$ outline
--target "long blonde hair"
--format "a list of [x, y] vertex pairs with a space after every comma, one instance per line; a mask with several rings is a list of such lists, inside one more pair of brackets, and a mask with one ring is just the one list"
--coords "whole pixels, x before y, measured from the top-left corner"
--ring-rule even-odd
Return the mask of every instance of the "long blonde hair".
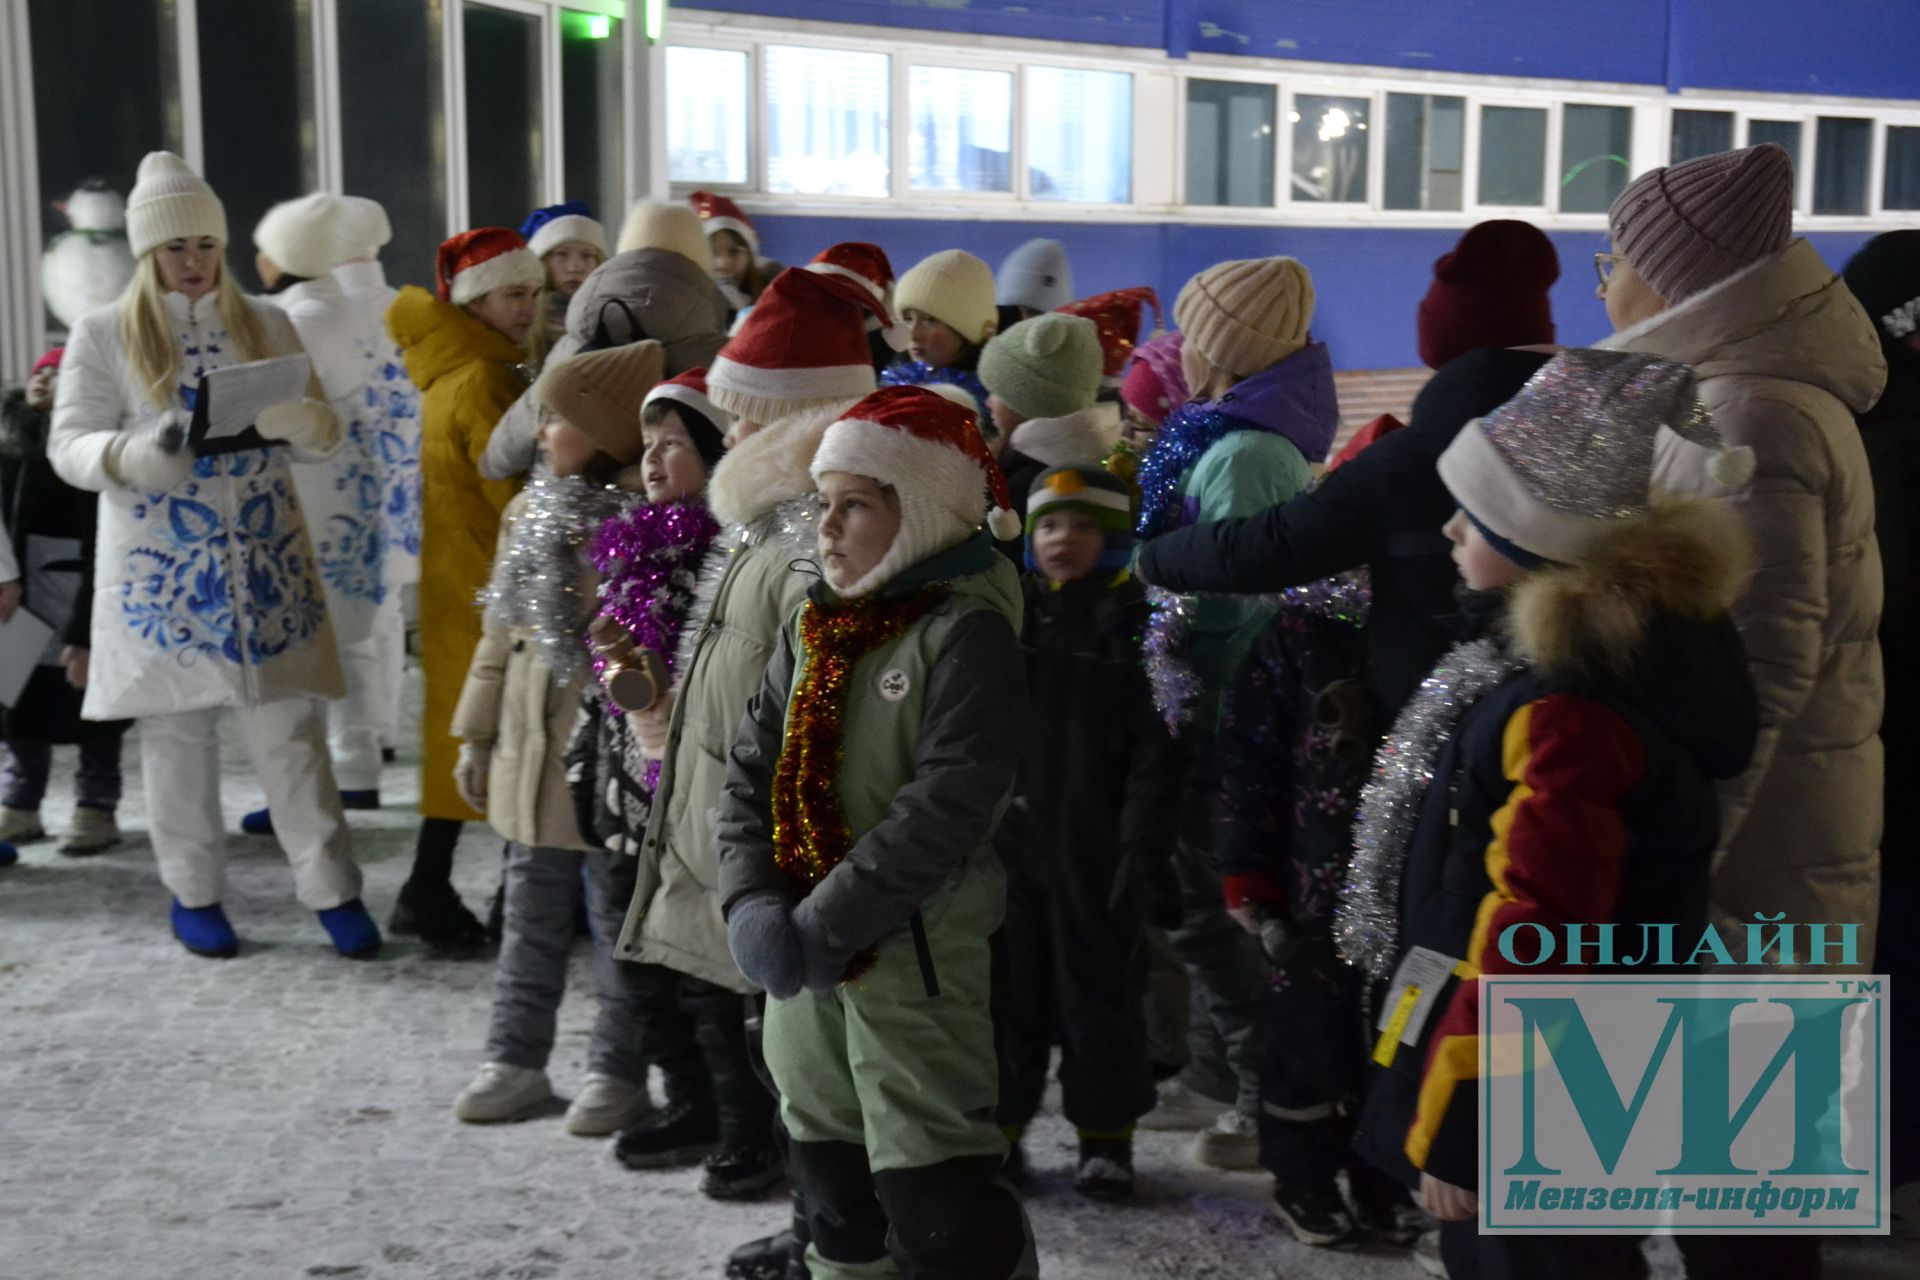
[[[134, 276], [120, 298], [120, 335], [135, 382], [159, 409], [173, 406], [173, 390], [180, 360], [173, 327], [165, 312], [165, 289], [154, 253], [150, 251], [139, 260]], [[219, 263], [216, 287], [218, 313], [237, 357], [243, 361], [259, 360], [271, 354], [266, 337], [243, 293], [234, 285], [223, 254]]]

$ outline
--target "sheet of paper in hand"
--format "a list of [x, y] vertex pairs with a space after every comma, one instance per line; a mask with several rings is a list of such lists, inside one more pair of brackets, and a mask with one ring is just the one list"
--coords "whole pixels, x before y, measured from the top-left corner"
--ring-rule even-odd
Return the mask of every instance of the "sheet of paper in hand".
[[11, 707], [18, 701], [43, 652], [55, 634], [53, 626], [23, 608], [17, 610], [8, 622], [0, 625], [0, 705]]
[[260, 412], [272, 405], [304, 398], [312, 371], [308, 357], [302, 353], [218, 368], [203, 377], [198, 386], [188, 440], [195, 456], [210, 456], [272, 446], [278, 442], [262, 437], [253, 426]]

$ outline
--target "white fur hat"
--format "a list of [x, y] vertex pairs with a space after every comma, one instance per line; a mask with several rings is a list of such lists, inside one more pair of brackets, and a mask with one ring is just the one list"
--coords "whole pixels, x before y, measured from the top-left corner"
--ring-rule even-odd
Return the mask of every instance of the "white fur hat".
[[136, 258], [171, 240], [207, 236], [226, 244], [229, 233], [223, 204], [202, 177], [192, 171], [180, 157], [166, 150], [147, 153], [140, 163], [134, 187], [128, 197], [126, 211], [128, 240]]
[[335, 264], [338, 239], [339, 197], [325, 192], [316, 193], [274, 205], [260, 220], [253, 232], [254, 245], [288, 275], [313, 280], [328, 273]]

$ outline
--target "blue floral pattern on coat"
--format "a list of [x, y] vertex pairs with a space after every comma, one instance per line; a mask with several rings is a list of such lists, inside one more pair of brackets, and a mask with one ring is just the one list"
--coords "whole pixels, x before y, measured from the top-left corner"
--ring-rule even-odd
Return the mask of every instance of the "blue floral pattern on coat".
[[344, 424], [345, 442], [331, 467], [332, 500], [326, 507], [323, 523], [313, 529], [316, 557], [323, 582], [341, 597], [379, 605], [387, 596], [386, 574], [387, 536], [384, 508], [384, 474], [375, 451], [379, 422], [355, 411]]
[[376, 424], [377, 438], [374, 454], [382, 469], [382, 506], [385, 529], [384, 543], [392, 550], [416, 558], [420, 556], [422, 525], [422, 485], [419, 454], [421, 432], [419, 394], [407, 375], [397, 346], [385, 352], [373, 351], [374, 375], [366, 389], [371, 420]]
[[307, 538], [285, 458], [279, 449], [260, 449], [197, 460], [190, 478], [170, 491], [149, 493], [130, 510], [143, 535], [127, 554], [130, 580], [121, 586], [123, 617], [135, 634], [185, 667], [207, 658], [254, 665], [288, 651], [319, 632], [326, 622], [325, 599], [317, 588]]

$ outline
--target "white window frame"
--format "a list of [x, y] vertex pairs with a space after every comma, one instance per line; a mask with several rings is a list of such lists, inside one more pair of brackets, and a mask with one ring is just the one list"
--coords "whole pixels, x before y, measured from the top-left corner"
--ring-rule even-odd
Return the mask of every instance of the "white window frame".
[[[896, 51], [893, 56], [894, 112], [898, 126], [892, 129], [895, 181], [891, 182], [892, 194], [905, 199], [935, 198], [990, 207], [1024, 198], [1026, 139], [1021, 125], [1024, 117], [1025, 77], [1022, 71], [991, 60], [972, 56], [937, 57], [920, 56], [904, 51]], [[1004, 192], [919, 190], [912, 187], [910, 169], [912, 146], [910, 75], [916, 67], [946, 70], [1008, 74], [1010, 82], [1009, 127], [1010, 190]]]
[[[1007, 221], [1142, 222], [1172, 220], [1195, 224], [1421, 227], [1464, 227], [1490, 217], [1519, 215], [1549, 230], [1605, 230], [1605, 213], [1566, 213], [1558, 208], [1566, 105], [1624, 106], [1633, 112], [1629, 179], [1667, 162], [1673, 109], [1723, 110], [1734, 114], [1735, 144], [1743, 146], [1749, 119], [1801, 120], [1803, 163], [1797, 187], [1798, 224], [1812, 233], [1920, 225], [1920, 211], [1883, 211], [1885, 130], [1890, 125], [1920, 125], [1920, 103], [1856, 98], [1813, 99], [1778, 94], [1689, 91], [1673, 96], [1660, 86], [1430, 72], [1200, 53], [1174, 60], [1163, 51], [713, 12], [688, 7], [670, 13], [665, 43], [748, 51], [756, 105], [747, 146], [752, 160], [750, 182], [726, 191], [765, 212], [919, 218], [988, 216]], [[885, 51], [894, 59], [893, 175], [888, 197], [812, 197], [764, 191], [764, 76], [760, 51], [768, 43]], [[1113, 204], [1033, 200], [1027, 185], [1027, 68], [1038, 65], [1128, 72], [1134, 76], [1131, 200]], [[1013, 192], [922, 192], [910, 187], [908, 77], [916, 64], [1014, 73]], [[1276, 93], [1275, 195], [1269, 206], [1188, 205], [1185, 201], [1187, 85], [1193, 79], [1270, 85]], [[1461, 210], [1391, 210], [1384, 208], [1386, 97], [1390, 92], [1460, 97], [1466, 104]], [[1371, 132], [1366, 202], [1331, 204], [1295, 200], [1292, 191], [1290, 106], [1296, 93], [1369, 99]], [[1489, 104], [1547, 111], [1544, 202], [1540, 207], [1480, 204], [1480, 114]], [[1860, 218], [1809, 214], [1815, 119], [1822, 114], [1875, 118], [1869, 214]], [[675, 182], [676, 196], [693, 188]]]
[[[746, 139], [746, 178], [740, 183], [700, 183], [670, 180], [673, 191], [680, 197], [698, 188], [732, 196], [756, 197], [764, 186], [765, 165], [764, 128], [766, 101], [764, 65], [760, 46], [748, 41], [702, 40], [670, 40], [663, 38], [662, 48], [680, 47], [745, 55], [747, 80]], [[666, 125], [662, 122], [660, 132], [664, 139]], [[667, 101], [667, 110], [673, 110], [672, 102]]]

